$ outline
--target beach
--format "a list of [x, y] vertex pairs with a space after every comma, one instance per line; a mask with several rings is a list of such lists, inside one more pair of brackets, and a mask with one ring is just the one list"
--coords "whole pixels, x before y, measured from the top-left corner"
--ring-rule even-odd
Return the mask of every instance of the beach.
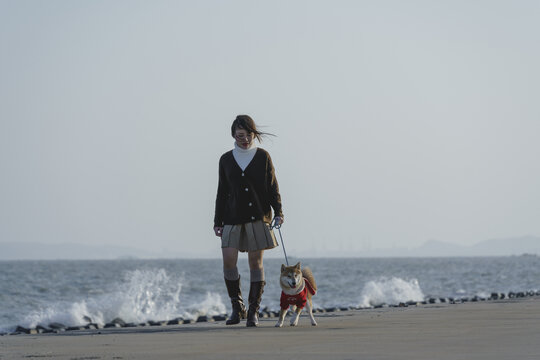
[[471, 302], [460, 304], [439, 304], [359, 310], [316, 314], [318, 326], [312, 327], [305, 313], [301, 318], [298, 327], [289, 327], [286, 322], [283, 328], [274, 328], [276, 318], [261, 319], [259, 328], [246, 328], [243, 324], [226, 327], [223, 321], [172, 326], [108, 329], [74, 331], [57, 334], [25, 335], [8, 335], [0, 337], [0, 359], [21, 359], [44, 358], [77, 360], [98, 359], [319, 359], [510, 359], [538, 359], [540, 348], [538, 337], [540, 330], [540, 297], [493, 301]]

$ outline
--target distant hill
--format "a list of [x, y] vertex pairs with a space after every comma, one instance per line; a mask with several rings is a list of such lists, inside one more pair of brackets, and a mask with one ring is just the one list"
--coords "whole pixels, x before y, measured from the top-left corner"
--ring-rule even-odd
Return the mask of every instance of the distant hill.
[[465, 257], [469, 256], [473, 257], [492, 256], [507, 256], [527, 254], [532, 254], [540, 256], [540, 237], [532, 236], [523, 236], [519, 237], [505, 238], [485, 240], [470, 246], [466, 246], [435, 240], [430, 240], [417, 247], [410, 247], [376, 248], [368, 250], [362, 250], [353, 252], [345, 250], [337, 250], [325, 249], [324, 251], [316, 249], [310, 253], [302, 253], [302, 257], [363, 257], [367, 258], [372, 257]]
[[26, 243], [0, 243], [0, 260], [50, 260], [71, 259], [75, 260], [98, 259], [141, 258], [147, 258], [153, 255], [141, 250], [128, 247], [93, 245], [86, 245], [70, 243], [60, 244]]
[[533, 254], [540, 255], [540, 237], [528, 236], [521, 236], [523, 237], [512, 238], [494, 239], [483, 241], [469, 248], [471, 251], [477, 254], [483, 254], [487, 256], [510, 255]]
[[530, 236], [520, 236], [522, 237], [493, 239], [482, 241], [471, 246], [466, 246], [455, 244], [434, 240], [429, 240], [419, 247], [413, 248], [399, 248], [374, 250], [362, 253], [362, 256], [381, 256], [388, 257], [392, 256], [405, 257], [442, 257], [465, 256], [506, 256], [528, 254], [533, 254], [540, 255], [540, 237]]

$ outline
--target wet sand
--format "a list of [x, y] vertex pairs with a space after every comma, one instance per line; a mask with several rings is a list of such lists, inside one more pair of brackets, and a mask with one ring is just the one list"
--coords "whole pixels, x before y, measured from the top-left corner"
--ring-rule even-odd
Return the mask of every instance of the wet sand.
[[452, 305], [443, 304], [316, 314], [319, 326], [312, 327], [307, 316], [302, 316], [298, 327], [274, 327], [276, 319], [262, 319], [259, 328], [246, 328], [244, 324], [226, 327], [223, 322], [203, 323], [173, 326], [74, 331], [58, 334], [26, 335], [12, 335], [0, 337], [0, 359], [62, 359], [79, 360], [102, 359], [334, 359], [428, 359], [432, 360], [459, 359], [469, 360], [478, 359], [540, 359], [540, 297], [533, 297], [517, 300], [493, 301]]

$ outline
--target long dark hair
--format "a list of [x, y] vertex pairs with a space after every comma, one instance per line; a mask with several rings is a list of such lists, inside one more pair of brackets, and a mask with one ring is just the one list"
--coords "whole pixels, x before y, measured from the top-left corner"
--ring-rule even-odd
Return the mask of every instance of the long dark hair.
[[258, 141], [261, 142], [263, 136], [276, 136], [273, 134], [262, 132], [258, 130], [254, 121], [249, 115], [238, 115], [232, 124], [231, 129], [231, 134], [234, 138], [236, 130], [240, 129], [244, 129], [249, 133], [254, 133]]

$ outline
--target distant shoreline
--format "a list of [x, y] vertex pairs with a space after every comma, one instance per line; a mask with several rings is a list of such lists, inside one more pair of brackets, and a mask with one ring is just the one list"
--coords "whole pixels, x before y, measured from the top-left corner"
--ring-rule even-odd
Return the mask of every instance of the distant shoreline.
[[[540, 255], [540, 237], [528, 235], [522, 236], [487, 240], [468, 246], [433, 240], [426, 241], [422, 245], [410, 248], [404, 247], [364, 249], [355, 248], [351, 249], [325, 249], [297, 250], [293, 247], [287, 248], [289, 257], [293, 257], [297, 254], [301, 253], [302, 258], [411, 258], [474, 257], [491, 257], [520, 256], [524, 254]], [[161, 259], [221, 259], [220, 249], [216, 246], [215, 251], [206, 252], [196, 251], [189, 252], [145, 250], [131, 247], [110, 245], [67, 243], [46, 244], [37, 242], [0, 242], [0, 261], [11, 260], [110, 260], [133, 259], [146, 260]], [[283, 258], [282, 251], [279, 247], [265, 253], [265, 258]]]
[[[467, 255], [445, 256], [306, 256], [302, 257], [288, 256], [289, 260], [294, 259], [302, 260], [319, 259], [445, 259], [468, 258], [474, 259], [477, 258], [496, 258], [519, 257], [540, 257], [540, 254], [530, 253], [521, 253], [523, 254], [507, 255]], [[72, 259], [68, 258], [48, 259], [0, 259], [0, 262], [53, 262], [58, 261], [73, 262], [104, 261], [102, 262], [113, 261], [172, 261], [179, 260], [184, 261], [207, 260], [222, 260], [218, 257], [188, 257], [139, 258], [134, 257], [126, 258], [120, 257], [122, 258], [107, 259], [101, 258], [90, 258]], [[266, 259], [276, 260], [277, 259], [283, 259], [279, 256], [267, 256]]]

